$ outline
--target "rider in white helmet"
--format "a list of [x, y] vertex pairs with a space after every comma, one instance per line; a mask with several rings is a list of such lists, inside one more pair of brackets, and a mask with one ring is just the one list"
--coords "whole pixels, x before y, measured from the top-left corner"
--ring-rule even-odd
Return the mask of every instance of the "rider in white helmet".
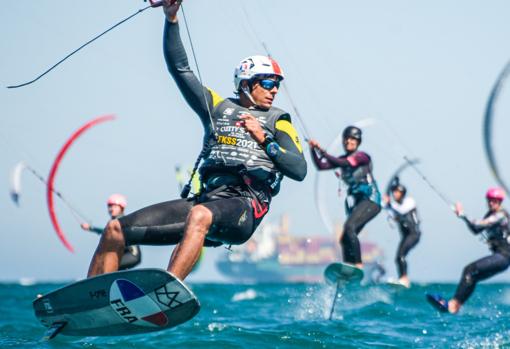
[[[164, 54], [168, 69], [188, 104], [199, 117], [205, 130], [203, 149], [196, 163], [201, 177], [202, 188], [199, 195], [188, 198], [188, 191], [181, 194], [182, 199], [165, 202], [147, 207], [117, 220], [112, 220], [107, 226], [89, 269], [89, 276], [117, 270], [118, 258], [126, 244], [176, 245], [167, 269], [180, 279], [185, 279], [199, 258], [203, 246], [212, 246], [242, 244], [249, 239], [268, 211], [272, 199], [278, 192], [284, 176], [301, 182], [306, 174], [306, 164], [299, 138], [288, 113], [273, 106], [283, 75], [279, 66], [272, 58], [261, 56], [252, 56], [243, 60], [235, 70], [234, 85], [238, 98], [223, 98], [200, 82], [191, 69], [180, 37], [177, 16], [181, 1], [163, 0], [163, 9], [166, 16], [164, 34]], [[190, 132], [187, 125], [176, 125], [177, 132]]]
[[238, 95], [242, 99], [247, 98], [252, 105], [267, 109], [271, 107], [272, 103], [272, 98], [270, 104], [262, 100], [255, 101], [252, 95], [253, 91], [253, 82], [258, 80], [259, 84], [267, 84], [267, 87], [261, 86], [265, 89], [270, 91], [270, 88], [276, 81], [278, 88], [280, 83], [284, 78], [283, 72], [277, 62], [271, 58], [266, 56], [257, 55], [248, 57], [242, 60], [234, 72], [234, 93]]

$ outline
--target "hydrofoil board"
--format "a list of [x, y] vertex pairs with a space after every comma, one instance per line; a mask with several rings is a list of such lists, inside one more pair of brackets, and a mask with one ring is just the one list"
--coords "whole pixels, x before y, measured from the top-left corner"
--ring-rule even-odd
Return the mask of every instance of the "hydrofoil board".
[[364, 274], [363, 270], [354, 266], [353, 265], [339, 262], [340, 263], [332, 263], [328, 265], [324, 272], [324, 276], [327, 282], [331, 284], [346, 283], [355, 283], [359, 284], [363, 278]]
[[162, 330], [174, 327], [191, 319], [198, 313], [200, 306], [198, 299], [188, 287], [173, 275], [164, 270], [158, 269], [138, 269], [100, 275], [73, 283], [39, 297], [33, 303], [36, 317], [48, 329], [45, 338], [50, 339], [59, 334], [74, 336], [112, 336], [136, 334]]

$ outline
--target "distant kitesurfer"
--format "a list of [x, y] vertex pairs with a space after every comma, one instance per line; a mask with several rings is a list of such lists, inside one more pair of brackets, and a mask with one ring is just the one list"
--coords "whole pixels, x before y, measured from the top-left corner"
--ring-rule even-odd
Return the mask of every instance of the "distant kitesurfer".
[[362, 264], [360, 244], [357, 236], [366, 224], [376, 216], [381, 210], [381, 196], [374, 178], [372, 174], [372, 161], [370, 156], [366, 153], [358, 150], [362, 140], [362, 130], [354, 126], [348, 126], [343, 132], [343, 146], [346, 154], [338, 157], [328, 154], [319, 144], [316, 140], [310, 140], [309, 144], [311, 148], [312, 159], [319, 170], [324, 170], [340, 168], [341, 172], [340, 177], [344, 183], [348, 186], [345, 204], [347, 219], [344, 226], [341, 242], [344, 262], [362, 268]]
[[[119, 270], [124, 270], [128, 269], [133, 268], [138, 265], [141, 261], [141, 251], [138, 245], [133, 245], [131, 246], [126, 246], [122, 257], [119, 266]], [[108, 198], [107, 203], [107, 208], [111, 219], [118, 219], [124, 215], [124, 211], [127, 205], [127, 200], [125, 196], [120, 194], [113, 194]], [[82, 229], [96, 233], [100, 235], [104, 233], [104, 228], [102, 227], [91, 226], [90, 224], [86, 223], [82, 223], [81, 226]]]
[[502, 202], [505, 197], [504, 191], [500, 188], [492, 188], [487, 191], [486, 196], [489, 210], [481, 220], [471, 220], [467, 218], [460, 203], [456, 205], [456, 214], [465, 222], [472, 233], [477, 234], [483, 233], [492, 254], [482, 258], [466, 266], [464, 269], [454, 297], [448, 301], [448, 311], [451, 313], [457, 313], [463, 304], [466, 302], [473, 292], [478, 282], [489, 278], [507, 269], [510, 265], [510, 246], [508, 239], [510, 231], [509, 222], [509, 214], [502, 206]]
[[407, 195], [407, 188], [397, 181], [390, 186], [393, 201], [388, 195], [383, 195], [383, 201], [391, 219], [397, 223], [401, 235], [401, 239], [398, 247], [395, 261], [396, 261], [400, 283], [406, 287], [410, 287], [410, 281], [408, 277], [406, 257], [410, 250], [416, 246], [420, 239], [420, 231], [416, 203], [414, 199]]
[[[202, 190], [194, 197], [159, 203], [109, 222], [103, 234], [89, 269], [89, 276], [116, 271], [126, 245], [176, 245], [167, 270], [182, 280], [187, 276], [198, 259], [203, 246], [242, 244], [247, 241], [268, 211], [271, 199], [278, 193], [283, 176], [299, 181], [305, 178], [307, 168], [301, 145], [288, 113], [272, 106], [284, 75], [277, 62], [267, 56], [254, 56], [244, 59], [235, 70], [234, 85], [238, 98], [223, 99], [212, 90], [202, 85], [191, 69], [180, 37], [178, 20], [176, 15], [180, 6], [180, 1], [165, 0], [163, 7], [166, 16], [164, 34], [164, 55], [168, 69], [185, 99], [201, 120], [205, 133], [201, 155], [203, 161], [199, 170], [201, 176]], [[193, 133], [181, 120], [171, 131]], [[227, 51], [221, 49], [222, 56]]]

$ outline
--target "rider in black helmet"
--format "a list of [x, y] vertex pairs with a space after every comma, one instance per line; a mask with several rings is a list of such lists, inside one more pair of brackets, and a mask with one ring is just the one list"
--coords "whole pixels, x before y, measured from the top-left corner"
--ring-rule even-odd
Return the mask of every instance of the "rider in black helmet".
[[363, 267], [361, 256], [360, 244], [357, 236], [366, 224], [376, 216], [381, 211], [381, 196], [378, 189], [377, 184], [372, 175], [372, 164], [371, 157], [364, 152], [357, 150], [362, 141], [362, 130], [354, 126], [349, 126], [343, 130], [343, 145], [346, 153], [338, 157], [328, 154], [320, 145], [316, 140], [310, 140], [309, 144], [311, 148], [312, 159], [319, 170], [324, 170], [340, 168], [342, 181], [346, 184], [348, 188], [345, 203], [346, 213], [348, 217], [344, 225], [343, 233], [340, 241], [343, 252], [343, 261], [361, 268]]
[[390, 188], [393, 199], [392, 201], [388, 192], [383, 198], [385, 207], [388, 211], [390, 216], [398, 225], [399, 230], [401, 234], [401, 239], [398, 247], [395, 261], [397, 265], [399, 278], [399, 282], [406, 287], [410, 287], [410, 282], [407, 273], [407, 266], [406, 257], [410, 250], [416, 246], [419, 241], [420, 237], [419, 221], [417, 213], [416, 202], [412, 197], [407, 196], [407, 190], [405, 186], [401, 184], [397, 178]]

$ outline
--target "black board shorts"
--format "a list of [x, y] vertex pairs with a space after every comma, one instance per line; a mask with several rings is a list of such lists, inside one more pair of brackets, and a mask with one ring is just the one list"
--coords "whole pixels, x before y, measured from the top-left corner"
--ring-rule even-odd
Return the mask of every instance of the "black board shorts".
[[174, 245], [180, 242], [182, 238], [187, 217], [192, 207], [199, 204], [208, 208], [213, 214], [213, 222], [206, 236], [205, 246], [218, 246], [222, 244], [241, 244], [247, 241], [251, 236], [267, 211], [261, 216], [255, 217], [253, 199], [241, 196], [218, 198], [203, 202], [199, 202], [193, 198], [168, 201], [149, 206], [134, 212], [119, 219], [125, 239], [127, 245]]

